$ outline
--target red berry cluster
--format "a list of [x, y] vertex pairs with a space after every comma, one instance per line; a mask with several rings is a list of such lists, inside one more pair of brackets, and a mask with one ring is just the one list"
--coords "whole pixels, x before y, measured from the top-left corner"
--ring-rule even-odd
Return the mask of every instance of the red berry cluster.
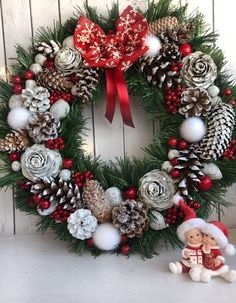
[[59, 204], [61, 205], [58, 205], [55, 211], [50, 214], [50, 218], [54, 219], [55, 221], [59, 223], [63, 223], [67, 222], [67, 220], [71, 213], [72, 213], [76, 210], [74, 209], [70, 210], [66, 209], [63, 209], [64, 204]]
[[[170, 207], [167, 211], [166, 219], [165, 220], [167, 224], [171, 225], [175, 224], [178, 219], [182, 219], [184, 215], [183, 211], [177, 206]], [[186, 204], [195, 211], [200, 208], [200, 203], [199, 203], [195, 201], [191, 200]]]
[[57, 92], [55, 91], [51, 93], [50, 98], [50, 102], [51, 106], [53, 104], [60, 99], [62, 99], [69, 103], [73, 101], [74, 96], [71, 93], [67, 92]]
[[44, 67], [50, 69], [48, 68], [53, 68], [54, 66], [54, 60], [49, 58], [44, 62], [44, 66], [43, 64]]
[[[166, 89], [165, 99], [166, 105], [166, 110], [169, 114], [170, 113], [176, 114], [178, 111], [178, 106], [180, 105], [181, 99], [181, 95], [184, 90], [184, 89], [181, 85], [177, 85], [177, 87], [175, 88], [171, 87]], [[177, 68], [179, 68], [178, 65]]]
[[176, 148], [180, 150], [184, 150], [184, 149], [188, 148], [188, 143], [184, 140], [176, 140], [178, 139], [174, 137], [170, 137], [172, 138], [169, 138], [167, 143], [170, 148]]
[[34, 202], [35, 206], [37, 205], [43, 210], [48, 209], [50, 207], [51, 203], [49, 200], [44, 198], [37, 194], [36, 194], [32, 196], [31, 203], [33, 204]]
[[27, 182], [21, 181], [17, 181], [17, 184], [19, 187], [20, 188], [23, 190], [26, 190], [30, 188], [30, 186]]
[[86, 180], [93, 180], [94, 178], [94, 176], [92, 172], [91, 171], [87, 171], [82, 173], [80, 172], [75, 172], [73, 175], [75, 184], [80, 188], [83, 188], [85, 184]]
[[[22, 80], [20, 76], [18, 75], [14, 75], [12, 78], [12, 84], [13, 82], [12, 90], [14, 94], [21, 94], [22, 92], [23, 87], [22, 84]], [[24, 72], [24, 76], [25, 80], [29, 80], [34, 78], [34, 74], [29, 70], [27, 70]]]
[[235, 159], [236, 151], [236, 140], [231, 140], [228, 146], [223, 155], [223, 160], [227, 160], [228, 159], [233, 160]]
[[47, 148], [54, 150], [56, 149], [58, 150], [62, 150], [66, 147], [65, 146], [63, 138], [59, 137], [55, 139], [50, 139], [45, 143], [47, 144], [45, 144]]

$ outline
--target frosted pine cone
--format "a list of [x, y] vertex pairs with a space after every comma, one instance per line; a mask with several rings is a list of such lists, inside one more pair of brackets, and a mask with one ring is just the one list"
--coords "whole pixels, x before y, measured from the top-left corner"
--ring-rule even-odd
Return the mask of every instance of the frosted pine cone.
[[86, 209], [79, 209], [77, 210], [71, 214], [67, 220], [68, 224], [67, 227], [72, 236], [78, 239], [83, 240], [91, 238], [92, 235], [95, 231], [97, 227], [97, 221], [96, 217], [92, 215], [91, 211]]
[[48, 90], [46, 88], [42, 87], [31, 87], [23, 90], [22, 92], [23, 106], [25, 107], [32, 112], [43, 112], [47, 111], [50, 107], [50, 99], [49, 101], [50, 94]]
[[148, 227], [148, 223], [147, 208], [142, 202], [133, 200], [128, 200], [121, 202], [121, 203], [118, 207], [114, 207], [112, 211], [112, 216], [113, 224], [118, 230], [119, 228], [120, 233], [126, 235], [130, 238], [137, 237], [141, 237], [143, 233]]
[[57, 69], [64, 73], [65, 76], [71, 75], [71, 74], [76, 72], [78, 69], [81, 63], [82, 59], [80, 54], [78, 50], [74, 48], [68, 47], [64, 47], [66, 48], [62, 48], [57, 54], [55, 58], [55, 65]]
[[61, 47], [61, 44], [58, 42], [53, 41], [55, 40], [50, 40], [48, 43], [44, 42], [36, 43], [35, 45], [35, 49], [41, 53], [46, 56], [51, 56], [49, 57], [54, 58], [59, 51]]
[[49, 112], [40, 113], [42, 112], [36, 112], [35, 114], [30, 117], [26, 126], [26, 128], [29, 132], [29, 136], [32, 138], [35, 143], [41, 143], [46, 141], [49, 139], [54, 139], [58, 137], [58, 130], [60, 126], [60, 122]]
[[211, 99], [208, 93], [205, 89], [199, 88], [188, 88], [187, 90], [182, 93], [181, 100], [181, 108], [179, 109], [179, 113], [185, 116], [186, 118], [194, 116], [206, 116], [208, 115], [210, 110], [211, 110]]

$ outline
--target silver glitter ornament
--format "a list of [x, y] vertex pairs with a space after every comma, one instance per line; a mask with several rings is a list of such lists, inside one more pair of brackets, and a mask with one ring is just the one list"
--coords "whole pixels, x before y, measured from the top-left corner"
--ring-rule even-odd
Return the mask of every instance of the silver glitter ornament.
[[120, 189], [116, 187], [112, 187], [108, 188], [105, 192], [105, 194], [106, 198], [112, 207], [118, 206], [123, 200], [122, 197]]

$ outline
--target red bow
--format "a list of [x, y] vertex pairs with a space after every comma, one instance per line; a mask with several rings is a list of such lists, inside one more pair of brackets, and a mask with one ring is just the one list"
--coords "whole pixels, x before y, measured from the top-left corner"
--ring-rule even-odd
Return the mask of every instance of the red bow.
[[79, 18], [77, 26], [74, 33], [74, 44], [79, 50], [86, 62], [91, 67], [96, 67], [105, 68], [106, 79], [107, 83], [107, 98], [106, 117], [111, 123], [114, 116], [116, 95], [117, 93], [119, 99], [121, 112], [124, 123], [130, 126], [134, 127], [131, 114], [128, 91], [123, 73], [141, 56], [149, 49], [144, 44], [144, 39], [148, 31], [148, 25], [146, 20], [142, 15], [137, 12], [129, 5], [122, 13], [116, 23], [116, 33], [110, 33], [106, 36], [102, 29], [95, 23], [83, 16]]

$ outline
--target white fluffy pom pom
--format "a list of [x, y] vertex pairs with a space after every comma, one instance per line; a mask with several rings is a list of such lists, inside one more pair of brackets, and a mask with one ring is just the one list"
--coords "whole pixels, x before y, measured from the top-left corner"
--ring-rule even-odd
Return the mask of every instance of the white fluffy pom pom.
[[172, 197], [171, 201], [176, 205], [179, 205], [179, 202], [184, 199], [178, 194], [176, 194]]
[[14, 109], [13, 108], [22, 106], [23, 102], [22, 97], [21, 95], [17, 95], [15, 94], [10, 97], [8, 105], [10, 109]]
[[107, 251], [115, 249], [119, 244], [121, 240], [121, 236], [118, 230], [110, 223], [99, 224], [93, 236], [93, 239], [95, 244], [99, 249]]
[[206, 129], [204, 123], [200, 118], [196, 117], [191, 117], [186, 119], [182, 122], [182, 123], [180, 127], [180, 133], [182, 138], [189, 142], [196, 142], [200, 141], [203, 137], [205, 133]]
[[153, 57], [157, 56], [159, 52], [162, 47], [161, 42], [159, 38], [153, 35], [148, 35], [145, 39], [144, 44], [150, 48], [145, 52], [143, 56]]
[[227, 255], [232, 256], [236, 254], [236, 252], [235, 248], [232, 244], [228, 244], [224, 250], [224, 253]]
[[27, 123], [32, 113], [25, 108], [21, 107], [16, 107], [12, 109], [11, 109], [8, 115], [7, 120], [7, 121], [9, 125], [12, 129], [16, 129], [18, 128], [25, 129]]

